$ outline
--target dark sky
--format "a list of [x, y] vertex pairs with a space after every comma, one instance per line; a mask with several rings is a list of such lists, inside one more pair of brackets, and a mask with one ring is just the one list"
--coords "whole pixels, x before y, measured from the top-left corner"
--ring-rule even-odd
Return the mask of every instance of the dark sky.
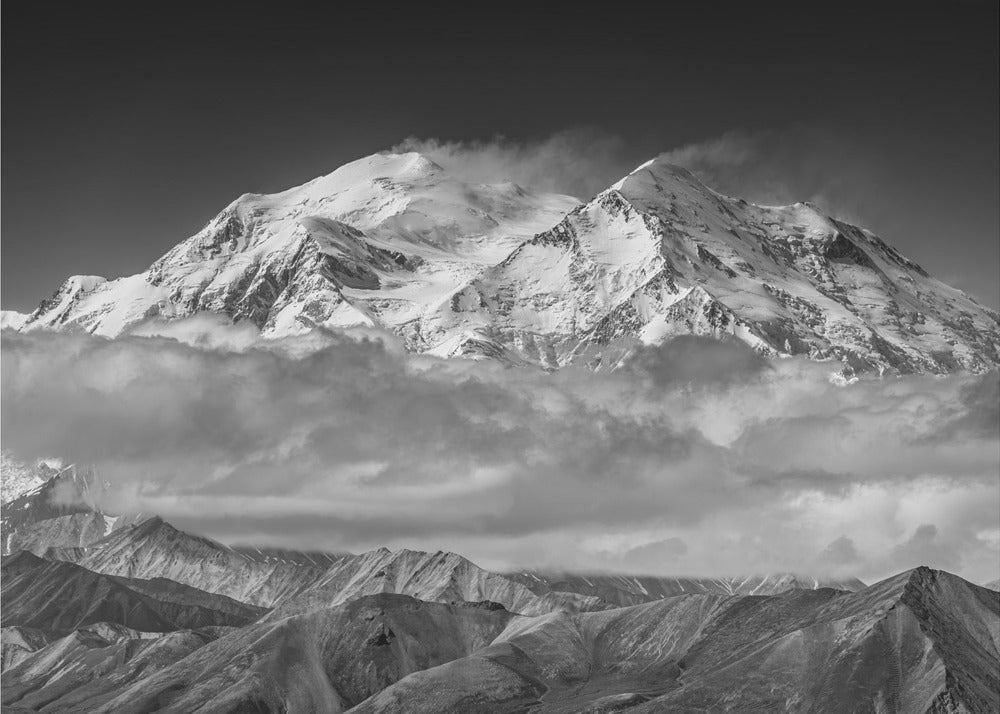
[[[696, 3], [649, 12], [626, 2], [551, 8], [497, 4], [487, 13], [424, 3], [402, 14], [379, 3], [326, 3], [326, 10], [284, 3], [257, 10], [228, 3], [67, 4], [8, 2], [3, 4], [2, 161], [2, 306], [29, 310], [71, 273], [119, 275], [138, 272], [243, 192], [283, 190], [410, 136], [458, 140], [487, 139], [497, 134], [525, 142], [583, 124], [622, 138], [621, 151], [633, 165], [666, 150], [733, 132], [780, 132], [795, 126], [820, 126], [859, 159], [856, 167], [833, 161], [869, 226], [933, 273], [1000, 308], [998, 217], [998, 11], [996, 3], [854, 5]], [[800, 141], [797, 158], [822, 173], [829, 160]]]

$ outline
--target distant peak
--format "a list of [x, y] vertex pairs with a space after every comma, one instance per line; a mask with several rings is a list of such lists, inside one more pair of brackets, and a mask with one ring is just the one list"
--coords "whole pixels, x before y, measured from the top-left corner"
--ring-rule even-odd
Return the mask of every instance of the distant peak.
[[892, 584], [902, 601], [907, 602], [923, 601], [930, 597], [937, 597], [934, 593], [939, 591], [939, 587], [962, 587], [972, 585], [960, 577], [943, 570], [938, 570], [923, 565], [904, 571], [881, 582]]
[[130, 531], [122, 531], [123, 534], [127, 534], [133, 536], [144, 536], [155, 532], [163, 528], [174, 529], [159, 516], [153, 516], [135, 525]]

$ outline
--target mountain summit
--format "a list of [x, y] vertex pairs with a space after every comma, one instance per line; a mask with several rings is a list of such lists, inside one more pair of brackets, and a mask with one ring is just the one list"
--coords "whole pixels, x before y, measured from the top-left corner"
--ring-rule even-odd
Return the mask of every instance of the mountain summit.
[[811, 205], [759, 206], [715, 193], [686, 170], [654, 158], [584, 204], [566, 196], [533, 192], [510, 183], [469, 184], [418, 153], [372, 155], [281, 194], [241, 196], [196, 234], [175, 247], [140, 274], [112, 280], [94, 276], [72, 276], [28, 317], [5, 316], [4, 324], [17, 330], [81, 328], [105, 336], [121, 335], [150, 318], [172, 319], [206, 311], [253, 322], [266, 337], [281, 337], [323, 327], [377, 326], [398, 334], [410, 350], [445, 357], [466, 356], [558, 367], [572, 363], [612, 366], [638, 344], [655, 344], [678, 335], [733, 336], [769, 356], [797, 355], [842, 361], [850, 371], [945, 373], [960, 370], [982, 372], [1000, 364], [1000, 315], [937, 280], [871, 232], [837, 220]]

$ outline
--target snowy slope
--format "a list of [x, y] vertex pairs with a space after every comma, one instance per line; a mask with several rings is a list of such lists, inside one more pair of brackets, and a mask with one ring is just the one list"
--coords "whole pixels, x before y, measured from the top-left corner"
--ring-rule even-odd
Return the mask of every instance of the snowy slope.
[[22, 496], [39, 488], [57, 472], [44, 464], [27, 464], [17, 459], [8, 450], [2, 450], [0, 454], [0, 504], [6, 504]]
[[0, 329], [12, 329], [17, 330], [24, 326], [25, 322], [29, 319], [30, 315], [11, 310], [0, 310]]
[[385, 325], [404, 333], [414, 330], [425, 307], [438, 303], [490, 264], [496, 263], [527, 237], [554, 224], [577, 203], [569, 197], [529, 193], [512, 184], [469, 185], [448, 177], [438, 166], [416, 153], [375, 155], [350, 163], [326, 176], [276, 195], [242, 195], [199, 232], [170, 251], [143, 273], [111, 281], [95, 276], [73, 276], [31, 315], [27, 328], [79, 326], [98, 334], [116, 336], [150, 316], [179, 317], [202, 311], [225, 313], [237, 319], [249, 319], [270, 336], [294, 334], [317, 326], [334, 327]]
[[443, 334], [474, 334], [492, 342], [494, 351], [513, 350], [553, 367], [572, 362], [613, 364], [628, 344], [654, 344], [674, 335], [733, 336], [770, 355], [802, 354], [814, 358], [837, 358], [856, 370], [946, 372], [957, 369], [984, 370], [1000, 361], [1000, 318], [963, 293], [938, 281], [869, 232], [832, 219], [806, 203], [782, 207], [760, 207], [714, 193], [683, 168], [651, 161], [574, 211], [551, 230], [534, 237], [471, 283], [426, 321]]
[[613, 367], [637, 344], [654, 344], [679, 334], [734, 336], [763, 353], [840, 360], [851, 370], [943, 373], [958, 370], [984, 371], [1000, 363], [1000, 317], [963, 293], [936, 280], [870, 232], [836, 220], [808, 204], [766, 208], [716, 194], [683, 169], [654, 159], [583, 205], [569, 197], [534, 193], [512, 184], [470, 185], [457, 180], [424, 156], [412, 153], [372, 155], [294, 189], [271, 195], [245, 195], [226, 208], [201, 231], [174, 248], [143, 273], [110, 281], [94, 276], [74, 276], [27, 318], [23, 328], [79, 328], [114, 337], [150, 317], [175, 318], [206, 310], [253, 322], [272, 338], [323, 327], [380, 326], [401, 335], [409, 349], [444, 357], [463, 356], [535, 363], [554, 368], [571, 363]]

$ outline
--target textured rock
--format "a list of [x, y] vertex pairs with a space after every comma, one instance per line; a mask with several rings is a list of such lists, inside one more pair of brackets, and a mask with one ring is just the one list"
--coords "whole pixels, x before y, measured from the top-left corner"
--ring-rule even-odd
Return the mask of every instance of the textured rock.
[[[628, 707], [634, 712], [698, 711], [932, 712], [995, 711], [1000, 703], [1000, 595], [943, 572], [918, 568], [852, 593], [828, 588], [787, 591], [779, 595], [689, 594], [626, 607], [590, 612], [558, 610], [535, 616], [518, 615], [492, 603], [430, 603], [395, 594], [362, 595], [344, 603], [301, 614], [267, 618], [238, 629], [183, 630], [155, 638], [119, 626], [95, 624], [47, 644], [35, 641], [2, 676], [4, 707], [46, 707], [45, 711], [241, 711], [465, 712], [469, 711], [606, 712]], [[30, 555], [22, 566], [34, 567]]]
[[270, 607], [282, 599], [293, 596], [322, 576], [329, 563], [318, 561], [316, 554], [310, 558], [302, 554], [291, 554], [289, 558], [276, 557], [277, 551], [259, 551], [252, 549], [235, 549], [212, 540], [180, 531], [158, 518], [150, 518], [137, 525], [115, 531], [105, 538], [81, 549], [68, 549], [46, 552], [49, 557], [69, 560], [98, 573], [128, 578], [149, 579], [162, 578], [256, 606]]
[[[854, 593], [794, 590], [778, 596], [687, 595], [636, 606], [594, 613], [561, 613], [513, 620], [492, 646], [467, 659], [406, 677], [355, 709], [359, 712], [404, 712], [408, 702], [438, 702], [438, 712], [461, 712], [469, 700], [441, 700], [440, 692], [451, 691], [454, 674], [468, 667], [482, 670], [482, 658], [504, 665], [516, 680], [518, 696], [529, 699], [509, 706], [510, 682], [500, 686], [487, 679], [475, 694], [485, 699], [483, 711], [516, 711], [528, 704], [537, 712], [614, 711], [617, 703], [627, 703], [634, 712], [710, 711], [919, 712], [956, 711], [995, 711], [1000, 704], [1000, 595], [950, 575], [921, 567]], [[505, 650], [518, 653], [518, 659], [494, 657]], [[544, 693], [530, 698], [540, 679]], [[474, 696], [470, 686], [463, 695]]]
[[72, 548], [84, 546], [108, 535], [113, 529], [127, 527], [142, 519], [141, 514], [120, 518], [103, 514], [97, 504], [100, 492], [106, 487], [93, 474], [78, 471], [72, 467], [57, 471], [43, 466], [33, 469], [38, 484], [31, 488], [21, 488], [20, 493], [0, 505], [0, 528], [2, 532], [2, 551], [5, 555], [22, 549], [40, 554], [51, 548]]
[[98, 574], [72, 563], [47, 561], [24, 552], [4, 560], [2, 592], [3, 602], [2, 625], [32, 628], [61, 635], [98, 623], [112, 623], [140, 631], [161, 632], [208, 626], [241, 626], [257, 619], [265, 610], [169, 581], [128, 579]]

